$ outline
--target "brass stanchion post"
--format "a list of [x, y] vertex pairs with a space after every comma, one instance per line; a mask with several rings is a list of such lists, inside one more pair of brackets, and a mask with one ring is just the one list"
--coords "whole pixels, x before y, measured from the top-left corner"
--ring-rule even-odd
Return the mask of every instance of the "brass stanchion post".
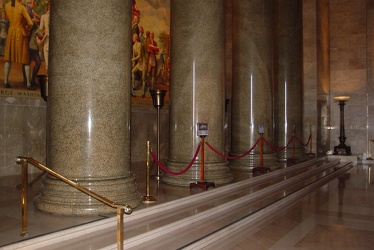
[[260, 134], [260, 167], [263, 167], [263, 134]]
[[205, 177], [204, 174], [205, 170], [204, 172], [204, 148], [205, 140], [203, 136], [201, 139], [201, 154], [200, 171], [200, 182], [204, 182]]
[[294, 159], [295, 155], [295, 135], [293, 132], [292, 137], [292, 156]]
[[190, 189], [197, 188], [201, 189], [205, 191], [209, 189], [210, 188], [215, 188], [215, 183], [213, 182], [206, 182], [205, 179], [205, 174], [204, 157], [205, 159], [204, 152], [205, 136], [200, 136], [201, 140], [200, 142], [201, 144], [200, 154], [201, 158], [200, 163], [200, 181], [194, 183], [190, 183]]
[[262, 125], [259, 125], [259, 129], [260, 139], [259, 138], [260, 148], [259, 165], [259, 167], [254, 167], [252, 170], [253, 173], [259, 172], [263, 173], [270, 172], [270, 169], [263, 166], [263, 141], [264, 129], [264, 125], [260, 124]]
[[310, 141], [309, 154], [313, 154], [312, 151], [312, 129], [310, 125]]
[[312, 143], [313, 139], [311, 138], [313, 138], [312, 133], [312, 125], [310, 125], [310, 140], [309, 144], [310, 142], [309, 149], [309, 153], [307, 153], [307, 157], [312, 158], [314, 158], [316, 154], [314, 153], [313, 152], [313, 148]]
[[295, 154], [296, 146], [295, 148], [296, 138], [296, 125], [293, 125], [292, 134], [287, 146], [285, 150], [286, 150], [286, 153], [287, 163], [293, 164], [299, 162], [297, 158], [296, 159]]
[[366, 160], [373, 160], [373, 158], [371, 156], [371, 148], [370, 143], [373, 142], [374, 142], [374, 140], [370, 138], [369, 137], [368, 148], [368, 158], [367, 156]]
[[158, 201], [152, 196], [150, 196], [150, 143], [151, 142], [147, 141], [146, 150], [147, 148], [146, 169], [146, 194], [147, 195], [143, 196], [142, 195], [143, 203], [152, 203]]

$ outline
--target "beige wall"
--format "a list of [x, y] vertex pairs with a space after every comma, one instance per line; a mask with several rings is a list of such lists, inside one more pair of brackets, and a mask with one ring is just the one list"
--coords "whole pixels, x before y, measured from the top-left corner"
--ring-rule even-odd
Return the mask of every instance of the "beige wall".
[[373, 120], [373, 116], [368, 116], [367, 109], [369, 96], [366, 88], [370, 85], [367, 78], [367, 19], [366, 0], [346, 1], [348, 0], [330, 0], [330, 65], [331, 87], [331, 138], [331, 147], [339, 145], [340, 110], [337, 102], [332, 101], [334, 96], [343, 95], [348, 95], [352, 98], [346, 103], [345, 110], [345, 121], [346, 145], [351, 146], [352, 153], [364, 153], [367, 151], [368, 121]]

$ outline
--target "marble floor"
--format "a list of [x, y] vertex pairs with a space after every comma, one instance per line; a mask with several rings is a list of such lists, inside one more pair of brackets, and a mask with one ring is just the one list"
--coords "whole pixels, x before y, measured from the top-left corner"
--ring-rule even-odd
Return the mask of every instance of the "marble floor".
[[231, 249], [235, 250], [250, 249], [366, 249], [373, 249], [374, 241], [374, 186], [372, 169], [372, 165], [356, 165], [348, 171], [342, 176], [345, 180], [345, 186], [339, 186], [339, 180], [335, 179], [308, 195], [292, 206], [279, 213], [267, 223], [255, 228], [249, 230], [248, 235]]
[[[372, 165], [356, 165], [344, 174], [345, 186], [339, 185], [339, 181], [335, 179], [301, 199], [296, 203], [281, 211], [271, 219], [247, 230], [231, 240], [230, 247], [222, 247], [222, 249], [232, 249], [236, 250], [247, 249], [372, 249], [374, 244], [374, 190]], [[21, 230], [20, 184], [21, 180], [20, 176], [0, 177], [0, 248], [8, 244], [25, 239], [19, 235]], [[105, 214], [97, 216], [61, 216], [46, 214], [34, 209], [31, 202], [29, 209], [29, 223], [27, 239], [113, 216], [116, 214]], [[176, 187], [151, 180], [151, 194], [159, 201], [151, 204], [144, 204], [136, 209], [142, 209], [165, 202], [188, 196], [194, 193], [187, 187]], [[134, 165], [133, 170], [137, 178], [140, 193], [145, 195], [144, 171], [142, 165]], [[30, 201], [37, 194], [40, 181], [37, 173], [29, 177], [29, 181], [33, 181], [29, 194]], [[233, 173], [236, 181], [254, 177], [248, 173]]]

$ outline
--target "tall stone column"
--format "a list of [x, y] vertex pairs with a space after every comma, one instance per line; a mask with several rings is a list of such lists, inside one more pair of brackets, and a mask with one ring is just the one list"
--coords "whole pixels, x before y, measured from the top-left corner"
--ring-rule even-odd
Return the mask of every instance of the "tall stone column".
[[331, 112], [330, 93], [330, 14], [329, 0], [320, 0], [316, 2], [316, 10], [317, 18], [316, 22], [317, 30], [317, 75], [317, 117], [319, 117], [317, 125], [317, 156], [325, 156], [330, 149], [330, 116]]
[[[192, 159], [201, 140], [197, 135], [197, 123], [208, 123], [209, 133], [206, 139], [212, 146], [222, 153], [224, 152], [224, 23], [224, 0], [209, 0], [205, 1], [197, 0], [172, 0], [171, 5], [171, 65], [170, 88], [170, 144], [169, 156], [166, 164], [169, 170], [176, 172], [186, 168]], [[205, 181], [214, 182], [218, 184], [229, 183], [232, 179], [228, 165], [228, 161], [214, 153], [205, 146], [204, 166], [205, 170]], [[161, 180], [172, 185], [186, 186], [193, 182], [200, 180], [200, 171], [201, 153], [188, 172], [182, 175], [176, 175], [165, 174]]]
[[[74, 0], [51, 0], [50, 48], [49, 89], [47, 120], [47, 167], [114, 202], [136, 206], [142, 202], [138, 193], [133, 175], [130, 169], [130, 143], [129, 128], [130, 120], [131, 36], [131, 11], [132, 1], [115, 0], [111, 1], [100, 1], [82, 0], [78, 3]], [[94, 214], [116, 212], [114, 209], [88, 196], [47, 174], [43, 181], [41, 193], [35, 200], [36, 207], [45, 212], [57, 214]]]
[[[274, 20], [274, 122], [275, 126], [274, 135], [275, 145], [280, 148], [286, 145], [289, 141], [294, 133], [296, 137], [302, 140], [302, 106], [303, 102], [302, 93], [302, 0], [273, 0]], [[278, 161], [283, 162], [290, 160], [303, 161], [307, 160], [304, 147], [296, 140], [295, 143], [291, 143], [286, 149], [277, 153], [277, 157]]]
[[[238, 156], [243, 154], [253, 147], [260, 137], [259, 130], [260, 125], [264, 126], [264, 138], [272, 144], [273, 138], [272, 87], [272, 17], [271, 0], [251, 0], [247, 1], [239, 0], [233, 0], [233, 76], [232, 99], [232, 142], [230, 155], [234, 156]], [[260, 144], [245, 157], [231, 161], [229, 166], [233, 169], [244, 170], [250, 170], [255, 166], [259, 166], [260, 160]], [[263, 164], [267, 167], [273, 166], [276, 161], [274, 152], [269, 147], [263, 146]]]

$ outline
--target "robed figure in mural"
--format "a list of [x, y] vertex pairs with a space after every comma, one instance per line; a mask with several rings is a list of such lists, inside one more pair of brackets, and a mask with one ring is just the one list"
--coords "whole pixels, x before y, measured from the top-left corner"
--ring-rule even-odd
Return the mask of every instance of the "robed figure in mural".
[[48, 61], [49, 51], [49, 36], [50, 16], [50, 2], [48, 2], [46, 6], [47, 10], [47, 12], [43, 15], [41, 17], [40, 21], [40, 25], [39, 29], [43, 32], [43, 37], [41, 41], [42, 51], [43, 49], [43, 55], [45, 63], [45, 67], [48, 73], [48, 65], [49, 59]]
[[9, 19], [10, 24], [7, 37], [4, 56], [5, 61], [4, 68], [4, 88], [11, 88], [8, 80], [11, 68], [11, 62], [20, 63], [24, 66], [27, 79], [27, 88], [32, 89], [36, 87], [31, 86], [30, 79], [30, 58], [29, 53], [28, 34], [28, 30], [32, 28], [33, 23], [25, 7], [19, 2], [22, 0], [13, 0], [5, 5], [5, 12]]

